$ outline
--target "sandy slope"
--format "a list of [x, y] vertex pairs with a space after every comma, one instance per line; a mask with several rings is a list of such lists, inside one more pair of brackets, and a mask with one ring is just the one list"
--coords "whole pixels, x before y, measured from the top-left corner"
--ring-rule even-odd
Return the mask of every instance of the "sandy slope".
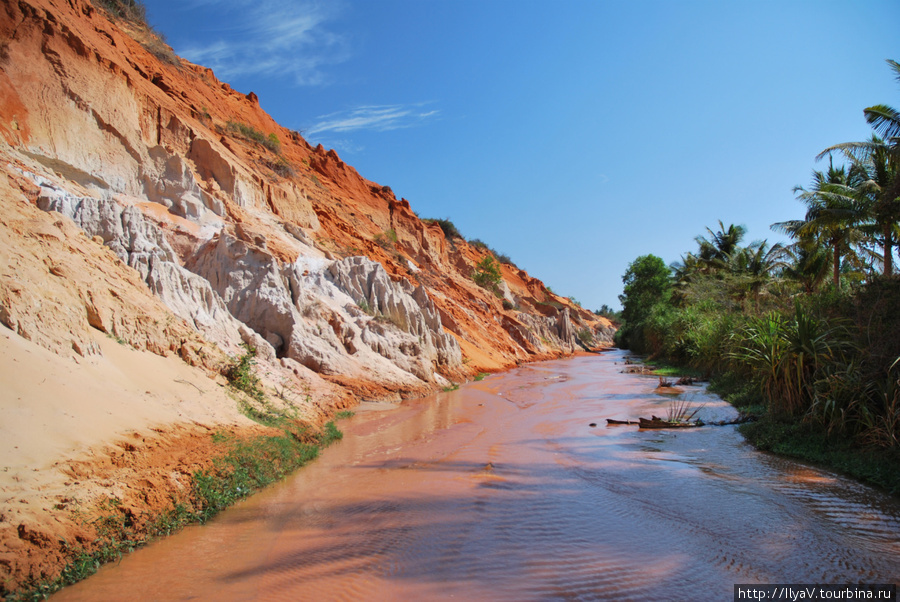
[[238, 413], [235, 402], [200, 370], [187, 366], [180, 358], [160, 356], [131, 349], [109, 339], [102, 341], [103, 355], [88, 359], [66, 360], [6, 330], [0, 337], [0, 379], [5, 385], [0, 391], [0, 413], [3, 417], [0, 433], [0, 485], [27, 480], [27, 472], [32, 469], [45, 469], [62, 457], [68, 457], [132, 431], [151, 435], [150, 427], [181, 422], [208, 424], [246, 424], [250, 421]]
[[0, 581], [16, 580], [35, 568], [37, 573], [51, 572], [60, 555], [59, 540], [79, 541], [92, 536], [79, 522], [72, 511], [88, 512], [98, 500], [114, 497], [134, 506], [136, 513], [166, 506], [172, 494], [185, 485], [190, 474], [210, 459], [211, 431], [223, 428], [233, 432], [260, 428], [238, 412], [236, 403], [223, 386], [209, 379], [203, 370], [186, 365], [179, 357], [164, 357], [132, 349], [109, 339], [99, 341], [104, 355], [73, 359], [62, 358], [5, 329], [0, 332], [0, 549]]

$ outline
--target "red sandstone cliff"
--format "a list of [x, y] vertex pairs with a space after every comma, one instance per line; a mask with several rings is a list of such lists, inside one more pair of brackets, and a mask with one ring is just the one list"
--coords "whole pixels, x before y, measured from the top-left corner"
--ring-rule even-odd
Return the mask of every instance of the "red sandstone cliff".
[[[438, 375], [449, 378], [571, 352], [578, 347], [574, 334], [586, 329], [600, 341], [609, 333], [606, 322], [550, 293], [540, 282], [512, 266], [503, 265], [502, 298], [476, 285], [471, 277], [475, 265], [487, 252], [458, 239], [447, 240], [438, 225], [419, 220], [405, 199], [396, 199], [390, 189], [365, 179], [330, 150], [310, 147], [300, 135], [279, 126], [260, 108], [255, 94], [238, 94], [208, 70], [159, 51], [160, 59], [139, 43], [153, 35], [125, 22], [114, 23], [87, 1], [34, 0], [4, 3], [0, 33], [2, 48], [0, 127], [7, 180], [20, 194], [4, 194], [4, 203], [26, 201], [71, 217], [89, 235], [98, 236], [141, 276], [176, 315], [190, 322], [201, 311], [216, 313], [207, 300], [185, 298], [186, 281], [211, 283], [202, 296], [221, 298], [223, 314], [237, 319], [231, 332], [212, 332], [194, 319], [194, 330], [224, 348], [242, 339], [268, 347], [262, 357], [293, 360], [350, 388], [384, 384], [385, 391], [422, 389]], [[378, 374], [366, 374], [367, 361], [345, 363], [337, 355], [353, 356], [359, 333], [350, 328], [358, 312], [338, 311], [334, 303], [315, 304], [314, 297], [330, 294], [309, 279], [311, 273], [324, 273], [326, 264], [358, 255], [372, 260], [358, 268], [366, 281], [385, 276], [411, 291], [420, 287], [438, 316], [428, 331], [436, 338], [449, 331], [461, 352], [450, 349], [413, 379], [382, 383]], [[68, 324], [32, 324], [4, 281], [4, 324], [22, 333], [34, 331], [38, 340], [64, 339]], [[130, 344], [156, 350], [177, 350], [171, 335], [140, 333], [144, 340], [128, 340]], [[324, 324], [342, 341], [318, 355], [334, 356], [331, 361], [317, 362], [314, 341]], [[371, 290], [341, 290], [362, 306], [385, 303]], [[91, 327], [120, 336], [116, 324], [91, 323]], [[91, 350], [90, 344], [80, 340], [72, 348], [83, 355]], [[307, 289], [311, 299], [298, 299], [298, 289]], [[269, 270], [273, 282], [256, 277]], [[298, 328], [305, 319], [316, 328]]]
[[[181, 60], [141, 25], [112, 20], [87, 0], [4, 0], [0, 6], [0, 321], [9, 330], [11, 361], [32, 352], [10, 338], [19, 337], [54, 353], [73, 366], [99, 361], [109, 337], [137, 350], [177, 357], [213, 377], [244, 342], [258, 350], [259, 372], [270, 391], [303, 391], [300, 417], [314, 423], [361, 398], [393, 399], [420, 395], [481, 372], [572, 353], [585, 341], [596, 347], [610, 342], [612, 325], [548, 291], [544, 284], [511, 265], [501, 265], [502, 280], [494, 293], [476, 285], [471, 276], [488, 251], [445, 236], [438, 224], [420, 221], [406, 199], [396, 199], [390, 188], [365, 179], [330, 150], [310, 146], [299, 134], [281, 127], [260, 108], [255, 94], [239, 94], [206, 68]], [[0, 506], [0, 542], [21, 539], [22, 528]], [[21, 554], [0, 551], [0, 570], [22, 577]], [[29, 487], [25, 477], [3, 487], [7, 503]], [[227, 419], [193, 415], [191, 422], [213, 424]], [[107, 401], [103, 411], [128, 413]], [[17, 452], [1, 448], [15, 466]], [[30, 404], [27, 394], [7, 403]]]

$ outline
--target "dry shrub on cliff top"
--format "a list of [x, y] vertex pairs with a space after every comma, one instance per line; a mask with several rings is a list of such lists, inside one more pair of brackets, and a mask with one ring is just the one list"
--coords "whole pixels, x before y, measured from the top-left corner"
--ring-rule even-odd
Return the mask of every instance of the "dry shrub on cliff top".
[[93, 4], [107, 13], [113, 20], [123, 22], [131, 26], [126, 28], [127, 33], [148, 51], [161, 61], [177, 66], [181, 63], [172, 49], [166, 42], [165, 36], [149, 25], [146, 19], [146, 8], [141, 0], [92, 0]]
[[147, 26], [146, 17], [146, 8], [143, 3], [137, 0], [93, 0], [94, 5], [104, 10], [114, 18], [128, 21], [143, 26]]
[[457, 239], [462, 239], [464, 238], [452, 221], [448, 218], [441, 219], [429, 218], [423, 218], [422, 221], [429, 224], [437, 224], [441, 229], [448, 240]]

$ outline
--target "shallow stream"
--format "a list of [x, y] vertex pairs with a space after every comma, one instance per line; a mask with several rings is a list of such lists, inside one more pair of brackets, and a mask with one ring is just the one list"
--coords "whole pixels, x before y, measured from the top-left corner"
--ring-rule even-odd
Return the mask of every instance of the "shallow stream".
[[[203, 527], [190, 527], [102, 569], [97, 575], [58, 594], [53, 600], [142, 599], [177, 600], [368, 600], [731, 599], [734, 583], [900, 583], [900, 501], [840, 476], [753, 450], [732, 426], [653, 431], [627, 426], [606, 427], [606, 418], [632, 419], [653, 414], [664, 416], [673, 397], [655, 394], [656, 377], [623, 374], [624, 353], [616, 352], [529, 365], [467, 385], [457, 391], [399, 404], [364, 404], [353, 418], [338, 423], [346, 437], [288, 480], [236, 505]], [[687, 387], [683, 397], [702, 407], [698, 416], [707, 421], [733, 418], [736, 411], [699, 387]]]

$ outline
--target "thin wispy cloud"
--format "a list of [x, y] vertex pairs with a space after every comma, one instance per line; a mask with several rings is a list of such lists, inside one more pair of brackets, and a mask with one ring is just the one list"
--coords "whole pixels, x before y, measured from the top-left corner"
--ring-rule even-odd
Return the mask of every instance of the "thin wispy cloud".
[[[334, 16], [335, 5], [310, 2], [283, 2], [275, 0], [229, 0], [216, 3], [216, 10], [222, 11], [239, 12], [240, 18], [231, 21], [241, 24], [220, 32], [219, 38], [205, 44], [178, 48], [178, 53], [193, 62], [212, 68], [221, 79], [232, 79], [249, 74], [280, 77], [297, 85], [317, 85], [325, 82], [324, 66], [340, 62], [350, 57], [344, 37], [327, 30], [327, 21]], [[193, 5], [205, 4], [205, 0], [192, 0]]]
[[340, 152], [341, 156], [350, 155], [361, 153], [366, 150], [366, 147], [351, 139], [341, 138], [329, 138], [317, 140], [328, 148], [332, 148]]
[[423, 104], [413, 105], [396, 105], [375, 105], [358, 107], [350, 110], [321, 116], [316, 124], [306, 130], [306, 135], [313, 136], [323, 133], [343, 133], [361, 130], [386, 131], [412, 127], [419, 125], [425, 121], [438, 115], [439, 111], [434, 109], [428, 110]]

